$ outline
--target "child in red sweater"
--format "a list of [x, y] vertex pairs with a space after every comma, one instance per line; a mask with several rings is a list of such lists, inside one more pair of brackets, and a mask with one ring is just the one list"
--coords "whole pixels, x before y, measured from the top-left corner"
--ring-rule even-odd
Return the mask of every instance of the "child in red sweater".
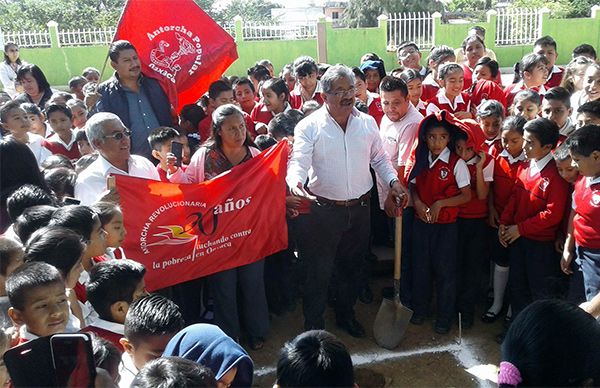
[[463, 92], [464, 86], [464, 72], [462, 67], [456, 63], [450, 62], [440, 66], [438, 74], [442, 87], [433, 98], [428, 100], [426, 110], [427, 114], [435, 113], [441, 110], [445, 110], [454, 115], [459, 119], [465, 119], [472, 118], [471, 110], [470, 97], [466, 92]]
[[504, 301], [504, 296], [509, 276], [509, 264], [508, 249], [500, 244], [498, 237], [498, 227], [503, 209], [506, 207], [520, 171], [526, 164], [526, 159], [523, 149], [523, 136], [526, 120], [520, 116], [511, 116], [502, 124], [501, 137], [503, 150], [495, 159], [493, 184], [488, 203], [488, 223], [491, 232], [490, 247], [490, 257], [495, 262], [493, 276], [493, 303], [482, 317], [482, 322], [491, 323], [497, 319], [503, 307]]
[[72, 113], [70, 109], [64, 105], [52, 104], [46, 110], [46, 115], [48, 119], [48, 122], [54, 133], [44, 141], [43, 146], [54, 154], [60, 154], [65, 156], [70, 159], [77, 159], [81, 156], [72, 129], [73, 124], [72, 119]]
[[530, 160], [529, 165], [521, 170], [508, 202], [502, 213], [498, 234], [500, 243], [505, 247], [509, 246], [511, 304], [514, 318], [532, 301], [549, 296], [548, 284], [559, 272], [559, 261], [554, 249], [554, 242], [564, 214], [568, 192], [568, 183], [560, 177], [551, 152], [555, 147], [559, 137], [558, 126], [548, 119], [538, 118], [527, 123], [524, 128], [524, 149], [526, 157]]

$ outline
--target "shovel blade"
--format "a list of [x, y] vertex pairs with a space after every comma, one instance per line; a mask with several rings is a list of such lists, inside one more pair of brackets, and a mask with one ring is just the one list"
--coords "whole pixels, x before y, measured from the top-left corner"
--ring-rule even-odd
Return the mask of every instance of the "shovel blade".
[[396, 348], [399, 344], [404, 336], [410, 320], [414, 312], [401, 304], [399, 300], [395, 301], [383, 298], [373, 326], [374, 338], [378, 345], [389, 350]]

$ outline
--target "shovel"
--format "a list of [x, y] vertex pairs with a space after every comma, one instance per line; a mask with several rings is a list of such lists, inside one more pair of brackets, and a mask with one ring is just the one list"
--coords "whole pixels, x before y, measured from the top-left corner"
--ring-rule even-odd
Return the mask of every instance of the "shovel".
[[402, 305], [399, 294], [400, 294], [401, 253], [402, 227], [402, 216], [395, 218], [395, 241], [394, 264], [394, 293], [393, 300], [383, 299], [375, 320], [373, 327], [375, 341], [382, 347], [390, 350], [397, 347], [404, 335], [407, 327], [414, 311]]

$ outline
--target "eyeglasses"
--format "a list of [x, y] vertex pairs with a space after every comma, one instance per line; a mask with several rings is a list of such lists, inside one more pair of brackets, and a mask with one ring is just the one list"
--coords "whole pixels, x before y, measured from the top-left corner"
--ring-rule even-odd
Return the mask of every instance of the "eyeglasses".
[[329, 93], [327, 94], [333, 95], [337, 97], [352, 96], [354, 97], [356, 93], [356, 88], [350, 88], [352, 89], [338, 91]]
[[118, 141], [122, 140], [125, 137], [130, 138], [132, 134], [131, 130], [127, 129], [123, 130], [125, 131], [118, 132], [111, 135], [106, 135], [102, 137], [107, 138], [111, 138]]

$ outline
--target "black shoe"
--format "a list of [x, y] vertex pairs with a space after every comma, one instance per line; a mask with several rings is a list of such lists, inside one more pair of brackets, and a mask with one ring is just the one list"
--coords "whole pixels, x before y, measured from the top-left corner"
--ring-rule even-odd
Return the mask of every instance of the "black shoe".
[[483, 314], [481, 318], [482, 322], [487, 323], [491, 323], [495, 322], [498, 318], [500, 314], [496, 314], [491, 311], [488, 311], [484, 314]]
[[263, 348], [264, 346], [264, 339], [260, 337], [250, 337], [249, 340], [249, 345], [252, 350], [259, 350]]
[[359, 301], [365, 304], [369, 304], [373, 302], [373, 294], [371, 289], [369, 285], [365, 285], [361, 290], [359, 296]]
[[410, 320], [410, 323], [416, 325], [423, 325], [425, 321], [425, 316], [421, 315], [413, 314], [413, 315]]
[[448, 334], [450, 330], [450, 324], [449, 320], [443, 319], [437, 319], [434, 327], [434, 331], [438, 334]]
[[365, 337], [365, 331], [362, 325], [353, 317], [348, 319], [342, 320], [336, 320], [337, 326], [347, 331], [352, 337], [359, 338]]
[[461, 317], [461, 323], [462, 329], [470, 329], [472, 328], [474, 323], [474, 319], [473, 315], [467, 314], [462, 314]]

